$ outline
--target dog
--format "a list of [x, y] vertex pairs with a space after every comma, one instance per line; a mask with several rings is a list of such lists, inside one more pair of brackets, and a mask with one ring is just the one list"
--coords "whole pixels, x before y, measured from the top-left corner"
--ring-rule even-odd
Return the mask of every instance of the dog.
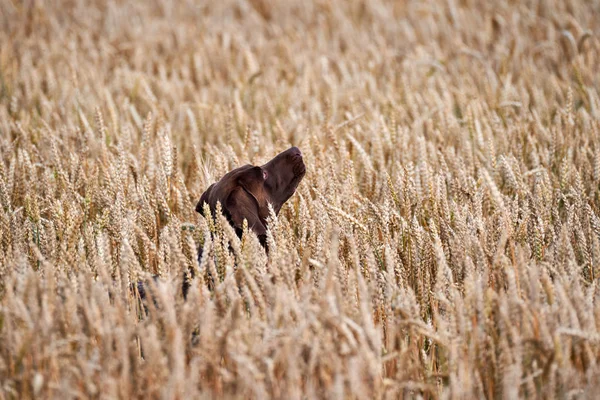
[[[277, 216], [285, 202], [291, 198], [306, 173], [306, 167], [303, 160], [302, 152], [296, 147], [292, 147], [279, 154], [262, 166], [255, 166], [248, 164], [233, 170], [224, 175], [219, 181], [210, 185], [202, 195], [196, 206], [195, 210], [206, 218], [214, 218], [217, 210], [217, 202], [221, 204], [222, 213], [234, 229], [238, 237], [242, 237], [244, 219], [247, 220], [248, 228], [257, 235], [259, 241], [268, 253], [267, 238], [269, 203]], [[191, 279], [184, 279], [182, 285], [182, 293], [185, 300], [189, 291]], [[147, 295], [142, 281], [137, 284], [140, 298], [144, 299]], [[211, 215], [204, 215], [204, 204], [208, 204]], [[198, 263], [202, 258], [202, 248], [198, 249]], [[189, 270], [190, 278], [194, 279], [194, 270]]]

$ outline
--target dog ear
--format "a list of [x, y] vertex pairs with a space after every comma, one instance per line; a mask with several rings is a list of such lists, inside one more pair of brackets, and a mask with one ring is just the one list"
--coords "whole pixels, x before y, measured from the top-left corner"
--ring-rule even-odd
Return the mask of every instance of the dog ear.
[[259, 217], [264, 220], [268, 217], [269, 214], [267, 197], [264, 188], [265, 179], [263, 169], [260, 167], [251, 167], [239, 175], [237, 179], [237, 184], [243, 188], [255, 201]]
[[248, 228], [252, 230], [261, 240], [266, 237], [267, 230], [265, 225], [262, 221], [260, 216], [259, 207], [257, 200], [248, 190], [241, 186], [238, 186], [230, 192], [224, 205], [226, 211], [229, 215], [231, 221], [236, 229], [242, 230], [243, 224], [243, 220], [246, 219], [248, 223]]
[[214, 183], [209, 186], [209, 187], [202, 195], [200, 199], [195, 208], [195, 211], [206, 217], [203, 211], [204, 203], [208, 203], [209, 202], [209, 198], [211, 191], [215, 185]]
[[237, 180], [238, 184], [242, 186], [249, 194], [256, 198], [256, 201], [259, 202], [259, 197], [263, 197], [260, 194], [262, 190], [264, 183], [264, 177], [262, 168], [258, 167], [252, 167], [242, 172], [239, 176]]

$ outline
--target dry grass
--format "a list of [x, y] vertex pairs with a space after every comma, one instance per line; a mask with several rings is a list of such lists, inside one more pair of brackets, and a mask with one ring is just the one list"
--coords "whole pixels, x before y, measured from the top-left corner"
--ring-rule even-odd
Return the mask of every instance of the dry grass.
[[[466, 399], [475, 398], [590, 398], [600, 390], [600, 29], [600, 3], [586, 0], [407, 1], [217, 1], [207, 4], [190, 1], [0, 1], [0, 399], [25, 398], [386, 398]], [[193, 210], [203, 190], [228, 170], [246, 162], [261, 163], [292, 144], [302, 148], [309, 172], [272, 227], [268, 260], [254, 236], [246, 234], [241, 242], [223, 220], [206, 221]], [[158, 286], [158, 306], [144, 316], [127, 284], [153, 272], [166, 280]], [[179, 295], [181, 272], [189, 267], [212, 271], [221, 277], [214, 293], [198, 278], [187, 303]], [[201, 244], [210, 256], [198, 267], [195, 253]]]

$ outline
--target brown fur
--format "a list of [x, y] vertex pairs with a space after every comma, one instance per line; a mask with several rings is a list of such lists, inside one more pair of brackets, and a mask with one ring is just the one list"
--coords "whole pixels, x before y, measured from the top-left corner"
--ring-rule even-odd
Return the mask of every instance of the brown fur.
[[[196, 206], [196, 211], [204, 215], [203, 209], [205, 202], [209, 207], [213, 217], [216, 210], [217, 203], [221, 203], [222, 211], [236, 231], [237, 236], [241, 237], [244, 218], [248, 221], [248, 226], [258, 237], [261, 244], [267, 250], [266, 234], [269, 211], [268, 205], [272, 204], [276, 216], [284, 204], [294, 193], [298, 185], [304, 176], [306, 171], [301, 152], [296, 146], [291, 148], [279, 154], [267, 163], [261, 166], [244, 165], [225, 174], [218, 182], [211, 184], [203, 194]], [[138, 293], [143, 300], [147, 297], [146, 286], [143, 281], [137, 281], [137, 287]], [[190, 287], [189, 279], [184, 277], [182, 285], [182, 292], [185, 299]], [[202, 257], [202, 247], [198, 252], [198, 262]], [[208, 276], [209, 280], [209, 286], [213, 286], [213, 277]], [[194, 278], [194, 270], [190, 269], [190, 276]]]
[[215, 213], [217, 202], [221, 204], [223, 214], [227, 217], [239, 236], [241, 235], [244, 218], [248, 221], [248, 226], [259, 238], [262, 245], [266, 247], [267, 218], [269, 214], [268, 204], [270, 203], [277, 215], [283, 205], [294, 193], [305, 172], [305, 167], [300, 150], [295, 146], [279, 154], [266, 164], [259, 166], [245, 165], [226, 174], [217, 182], [211, 185], [202, 195], [196, 207], [196, 211], [203, 214], [203, 207], [205, 203], [209, 205], [212, 215]]

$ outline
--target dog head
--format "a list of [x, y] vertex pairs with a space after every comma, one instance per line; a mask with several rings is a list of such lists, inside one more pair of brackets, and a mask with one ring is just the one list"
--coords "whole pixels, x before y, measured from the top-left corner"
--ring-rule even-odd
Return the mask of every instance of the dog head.
[[206, 202], [214, 215], [217, 202], [221, 203], [223, 212], [240, 236], [244, 218], [248, 221], [248, 227], [257, 234], [263, 246], [266, 241], [267, 218], [269, 214], [268, 204], [272, 205], [276, 215], [278, 214], [284, 204], [295, 192], [306, 171], [301, 151], [296, 147], [292, 147], [276, 156], [267, 163], [261, 166], [246, 165], [229, 172], [218, 181], [210, 186], [202, 195], [196, 207], [196, 211], [203, 214], [203, 206]]

